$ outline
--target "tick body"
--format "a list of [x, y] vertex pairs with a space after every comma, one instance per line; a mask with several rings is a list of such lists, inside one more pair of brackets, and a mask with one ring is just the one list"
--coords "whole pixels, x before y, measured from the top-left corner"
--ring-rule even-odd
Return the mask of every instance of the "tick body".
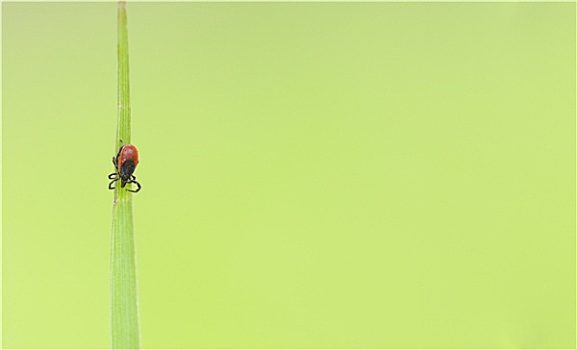
[[116, 172], [109, 174], [108, 178], [112, 180], [109, 184], [109, 189], [115, 189], [114, 184], [115, 182], [120, 180], [122, 189], [128, 184], [133, 183], [138, 187], [134, 190], [127, 187], [127, 191], [133, 192], [137, 192], [141, 189], [141, 185], [136, 180], [136, 178], [133, 173], [138, 163], [138, 152], [135, 146], [131, 144], [124, 145], [121, 141], [121, 146], [116, 157], [112, 157], [112, 161], [115, 167]]

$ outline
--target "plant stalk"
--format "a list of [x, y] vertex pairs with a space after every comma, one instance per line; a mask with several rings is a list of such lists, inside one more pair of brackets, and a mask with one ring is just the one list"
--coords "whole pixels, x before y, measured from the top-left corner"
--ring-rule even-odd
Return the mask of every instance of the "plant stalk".
[[[135, 245], [133, 223], [132, 194], [119, 186], [116, 186], [114, 193], [112, 226], [111, 230], [110, 259], [110, 307], [111, 327], [110, 340], [112, 349], [140, 349], [140, 339]], [[121, 140], [126, 144], [131, 143], [131, 122], [129, 92], [128, 43], [126, 7], [125, 1], [120, 0], [118, 4], [118, 109], [115, 152], [119, 150]]]

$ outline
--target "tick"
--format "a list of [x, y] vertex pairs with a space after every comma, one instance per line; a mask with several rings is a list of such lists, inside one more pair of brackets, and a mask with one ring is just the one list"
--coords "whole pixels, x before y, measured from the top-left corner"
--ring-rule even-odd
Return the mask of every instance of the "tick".
[[112, 156], [112, 161], [115, 167], [116, 172], [109, 174], [108, 179], [112, 180], [109, 184], [109, 189], [116, 189], [113, 185], [116, 181], [121, 181], [121, 187], [124, 188], [126, 184], [133, 183], [138, 187], [134, 190], [127, 187], [127, 191], [133, 192], [137, 192], [141, 189], [141, 185], [136, 180], [136, 178], [133, 173], [138, 163], [138, 152], [136, 147], [131, 144], [124, 144], [121, 140], [121, 146], [116, 157]]

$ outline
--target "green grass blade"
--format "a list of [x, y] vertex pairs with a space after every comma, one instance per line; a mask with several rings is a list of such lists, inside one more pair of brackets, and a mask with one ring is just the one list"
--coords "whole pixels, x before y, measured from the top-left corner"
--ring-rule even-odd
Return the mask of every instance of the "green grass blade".
[[[133, 222], [132, 193], [117, 185], [114, 195], [113, 213], [111, 233], [110, 293], [111, 339], [111, 348], [116, 349], [140, 349], [139, 319], [137, 287], [136, 262]], [[130, 143], [131, 138], [130, 127], [131, 123], [130, 116], [129, 91], [128, 52], [128, 41], [126, 21], [126, 7], [124, 1], [120, 1], [118, 8], [118, 115], [116, 141], [115, 147], [117, 151], [121, 140], [125, 143]]]
[[121, 140], [126, 144], [131, 143], [131, 125], [130, 102], [129, 79], [128, 44], [126, 5], [125, 1], [120, 0], [118, 4], [118, 47], [117, 51], [118, 55], [118, 114], [117, 135], [116, 144], [117, 150]]

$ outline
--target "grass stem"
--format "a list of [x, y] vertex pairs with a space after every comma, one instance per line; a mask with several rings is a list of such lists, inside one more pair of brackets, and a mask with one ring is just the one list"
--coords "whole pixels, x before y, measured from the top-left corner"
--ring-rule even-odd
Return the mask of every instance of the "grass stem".
[[[140, 340], [138, 301], [135, 246], [134, 237], [132, 194], [117, 185], [114, 194], [110, 251], [110, 306], [111, 328], [111, 349], [140, 349]], [[131, 124], [129, 90], [128, 43], [126, 5], [125, 1], [120, 0], [118, 4], [118, 112], [115, 151], [119, 149], [121, 140], [127, 144], [131, 142]]]

